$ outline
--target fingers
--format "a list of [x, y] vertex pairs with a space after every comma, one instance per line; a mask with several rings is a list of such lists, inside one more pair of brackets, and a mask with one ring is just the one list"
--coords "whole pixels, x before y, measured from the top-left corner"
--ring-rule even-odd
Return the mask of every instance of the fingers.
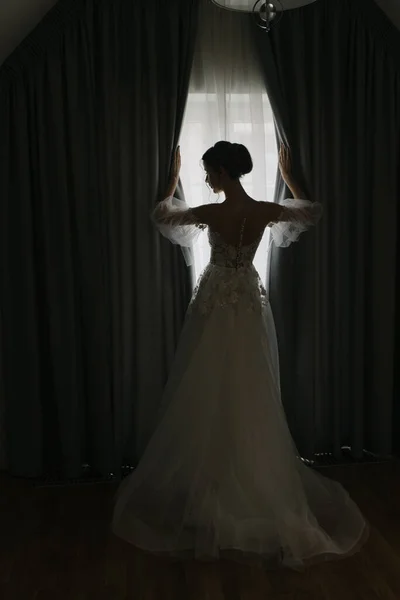
[[287, 146], [282, 142], [281, 141], [280, 150], [280, 155], [284, 157], [288, 157], [289, 155], [289, 150]]
[[175, 157], [175, 162], [176, 164], [180, 164], [181, 162], [180, 147], [179, 144], [176, 150]]
[[172, 173], [174, 177], [178, 177], [181, 167], [181, 165], [180, 146], [178, 145], [175, 151], [173, 158], [172, 169]]
[[288, 147], [284, 142], [281, 142], [280, 147], [279, 154], [279, 158], [280, 162], [286, 165], [290, 165], [291, 159], [290, 151]]

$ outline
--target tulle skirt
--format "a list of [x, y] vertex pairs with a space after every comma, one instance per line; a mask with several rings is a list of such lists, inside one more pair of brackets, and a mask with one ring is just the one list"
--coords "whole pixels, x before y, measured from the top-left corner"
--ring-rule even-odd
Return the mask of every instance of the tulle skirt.
[[[267, 567], [285, 566], [298, 569], [317, 561], [346, 557], [358, 550], [368, 537], [368, 527], [359, 509], [341, 485], [306, 466], [299, 456], [288, 427], [280, 395], [278, 353], [274, 322], [268, 301], [259, 294], [259, 306], [250, 305], [245, 294], [228, 306], [206, 291], [215, 289], [215, 282], [223, 280], [217, 268], [210, 267], [200, 283], [199, 292], [187, 315], [174, 363], [164, 394], [155, 431], [136, 470], [122, 482], [117, 493], [112, 528], [116, 535], [143, 550], [169, 557], [211, 560], [222, 558], [257, 562]], [[244, 276], [254, 277], [254, 272]]]

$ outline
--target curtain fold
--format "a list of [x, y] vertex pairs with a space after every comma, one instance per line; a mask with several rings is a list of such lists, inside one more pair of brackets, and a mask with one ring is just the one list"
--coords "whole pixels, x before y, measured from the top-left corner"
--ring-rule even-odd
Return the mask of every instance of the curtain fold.
[[35, 477], [55, 472], [69, 478], [79, 476], [85, 463], [99, 476], [118, 472], [122, 464], [135, 464], [147, 443], [191, 294], [191, 279], [180, 252], [158, 236], [149, 215], [168, 178], [171, 156], [179, 135], [185, 105], [197, 23], [198, 0], [175, 0], [168, 2], [86, 0], [59, 2], [33, 33], [0, 69], [0, 160], [1, 233], [1, 349], [3, 384], [3, 426], [8, 470], [15, 475]]
[[[400, 35], [371, 0], [321, 0], [316, 3], [287, 13], [269, 35], [254, 28], [254, 39], [276, 119], [278, 135], [292, 147], [295, 174], [311, 198], [324, 204], [324, 216], [319, 227], [288, 250], [272, 249], [270, 274], [270, 295], [278, 332], [281, 362], [282, 392], [289, 423], [299, 448], [305, 456], [327, 451], [341, 457], [343, 447], [350, 447], [354, 458], [362, 458], [364, 449], [386, 457], [394, 451], [396, 406], [394, 402], [397, 248], [400, 150]], [[283, 184], [280, 180], [276, 192], [276, 201], [283, 195]]]

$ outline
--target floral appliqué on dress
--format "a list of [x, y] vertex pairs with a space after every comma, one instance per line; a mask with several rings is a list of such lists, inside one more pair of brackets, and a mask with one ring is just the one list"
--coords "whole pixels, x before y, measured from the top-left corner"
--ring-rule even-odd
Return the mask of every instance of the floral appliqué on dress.
[[268, 302], [267, 293], [253, 264], [254, 257], [262, 237], [262, 233], [253, 243], [244, 246], [240, 243], [238, 247], [226, 243], [218, 233], [209, 229], [208, 236], [211, 248], [211, 255], [210, 262], [202, 273], [196, 286], [189, 307], [188, 312], [195, 310], [201, 314], [208, 315], [215, 307], [235, 309], [239, 306], [249, 312], [261, 312], [263, 308]]

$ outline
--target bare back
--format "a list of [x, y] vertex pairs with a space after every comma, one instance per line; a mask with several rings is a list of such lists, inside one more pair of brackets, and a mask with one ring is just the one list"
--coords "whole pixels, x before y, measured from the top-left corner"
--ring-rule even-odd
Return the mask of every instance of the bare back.
[[[212, 222], [210, 224], [210, 229], [214, 232], [218, 233], [225, 243], [235, 247], [239, 244], [240, 240], [243, 246], [250, 245], [259, 239], [268, 223], [264, 220], [263, 207], [266, 203], [253, 200], [249, 198], [239, 205], [235, 205], [225, 202], [219, 205], [215, 205]], [[245, 218], [245, 226], [243, 227], [244, 220]]]

